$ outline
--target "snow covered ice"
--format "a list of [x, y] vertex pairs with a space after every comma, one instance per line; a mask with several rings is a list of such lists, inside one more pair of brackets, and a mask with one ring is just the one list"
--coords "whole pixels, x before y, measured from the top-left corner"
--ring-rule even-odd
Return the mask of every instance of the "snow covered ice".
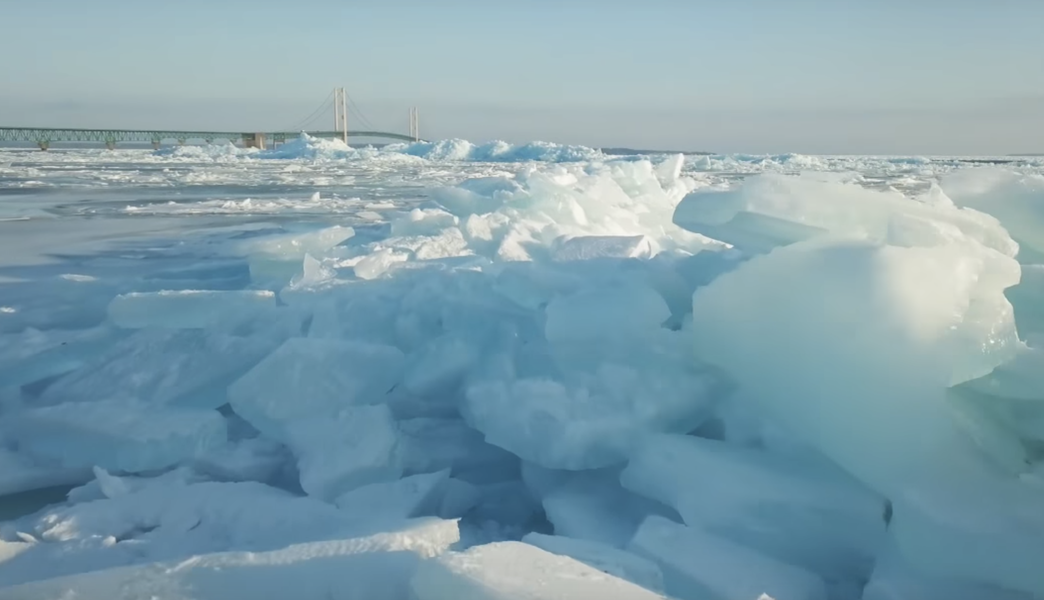
[[439, 141], [361, 149], [306, 136], [268, 151], [222, 145], [143, 151], [0, 152], [0, 598], [327, 598], [400, 600], [612, 598], [700, 600], [1030, 600], [1044, 593], [1044, 159], [1005, 159], [986, 169], [957, 158], [761, 156], [609, 156], [593, 149], [542, 143]]

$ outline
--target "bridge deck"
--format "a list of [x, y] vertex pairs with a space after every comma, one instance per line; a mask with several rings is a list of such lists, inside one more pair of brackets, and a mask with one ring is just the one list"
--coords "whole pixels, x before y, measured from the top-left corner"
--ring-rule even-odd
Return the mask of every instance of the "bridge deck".
[[[211, 142], [215, 140], [243, 141], [253, 139], [257, 132], [178, 131], [168, 130], [96, 129], [10, 127], [0, 127], [0, 142], [28, 142], [42, 144], [57, 142], [96, 142], [110, 144], [130, 142], [150, 143], [160, 143], [164, 141], [177, 141], [182, 143], [192, 140]], [[349, 131], [347, 136], [398, 140], [410, 142], [417, 141], [411, 136], [397, 133], [377, 131]], [[289, 139], [297, 138], [302, 132], [280, 132], [262, 132], [266, 140], [276, 142], [284, 142]], [[312, 131], [306, 132], [309, 136], [324, 138], [340, 138], [344, 133], [332, 131]]]

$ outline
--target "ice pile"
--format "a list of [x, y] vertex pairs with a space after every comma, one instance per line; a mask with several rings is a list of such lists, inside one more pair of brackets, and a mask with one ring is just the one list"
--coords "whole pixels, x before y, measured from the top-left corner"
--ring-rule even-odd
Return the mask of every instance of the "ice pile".
[[[524, 166], [513, 176], [475, 178], [431, 191], [429, 200], [373, 227], [331, 227], [237, 240], [225, 248], [250, 269], [246, 289], [210, 289], [202, 276], [195, 291], [122, 289], [109, 300], [106, 323], [58, 348], [44, 344], [0, 355], [5, 471], [0, 489], [9, 494], [60, 483], [75, 484], [66, 501], [0, 524], [0, 597], [92, 596], [219, 598], [678, 598], [682, 600], [928, 600], [948, 598], [1031, 599], [1044, 595], [1044, 360], [1039, 347], [1044, 271], [1024, 249], [1036, 242], [1037, 180], [1006, 178], [995, 217], [989, 187], [945, 180], [917, 198], [868, 188], [849, 176], [764, 174], [718, 189], [682, 175], [683, 159], [612, 161], [586, 155], [580, 163]], [[449, 142], [404, 150], [458, 159], [532, 156], [533, 150], [468, 148]]]
[[353, 160], [385, 160], [401, 158], [420, 159], [431, 161], [502, 162], [576, 163], [605, 159], [600, 151], [588, 147], [541, 142], [514, 145], [500, 140], [479, 144], [459, 139], [430, 142], [395, 143], [383, 145], [378, 148], [370, 147], [357, 148], [347, 145], [342, 140], [318, 138], [303, 133], [297, 138], [268, 149], [239, 148], [229, 143], [200, 146], [180, 146], [158, 149], [153, 155], [169, 160], [226, 162], [239, 159], [260, 160], [273, 159], [318, 161]]
[[455, 139], [432, 142], [417, 142], [410, 144], [396, 144], [385, 147], [386, 152], [399, 152], [432, 160], [452, 160], [486, 162], [522, 162], [529, 161], [552, 162], [576, 162], [596, 160], [605, 157], [598, 151], [587, 147], [564, 145], [545, 142], [536, 142], [520, 145], [513, 145], [503, 141], [495, 141], [477, 145], [465, 140]]

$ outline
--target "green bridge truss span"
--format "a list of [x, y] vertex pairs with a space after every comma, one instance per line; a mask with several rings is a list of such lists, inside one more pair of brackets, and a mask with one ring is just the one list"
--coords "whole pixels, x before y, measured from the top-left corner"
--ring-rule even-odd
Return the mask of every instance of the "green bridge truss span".
[[[282, 143], [299, 137], [302, 132], [236, 132], [94, 129], [0, 127], [0, 142], [19, 142], [34, 143], [45, 149], [52, 143], [60, 142], [101, 143], [112, 149], [116, 144], [130, 142], [160, 144], [164, 142], [175, 142], [184, 144], [190, 141], [211, 143], [220, 140], [225, 140], [235, 143], [240, 142], [246, 145], [257, 145], [260, 137], [266, 142]], [[349, 131], [348, 137], [385, 139], [408, 142], [421, 141], [409, 135], [377, 131]], [[336, 131], [304, 132], [313, 137], [326, 138], [342, 138], [345, 133]]]

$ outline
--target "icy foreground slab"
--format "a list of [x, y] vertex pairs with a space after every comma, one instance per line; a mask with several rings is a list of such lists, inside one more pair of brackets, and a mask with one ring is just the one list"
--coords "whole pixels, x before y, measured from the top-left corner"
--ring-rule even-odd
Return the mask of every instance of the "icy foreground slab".
[[661, 435], [649, 437], [631, 458], [620, 479], [626, 488], [662, 502], [676, 509], [686, 523], [835, 580], [864, 581], [869, 575], [886, 533], [887, 502], [826, 461], [813, 462], [805, 458], [788, 458], [717, 441], [682, 435]]
[[422, 562], [410, 582], [413, 597], [419, 600], [571, 600], [582, 598], [596, 598], [608, 600], [642, 600], [663, 599], [661, 595], [568, 557], [556, 555], [531, 545], [519, 542], [501, 542], [474, 547], [462, 553], [446, 553], [433, 560]]
[[667, 594], [682, 600], [759, 600], [764, 594], [775, 600], [826, 600], [827, 592], [822, 580], [804, 569], [780, 562], [735, 543], [694, 528], [675, 523], [661, 517], [653, 516], [644, 522], [629, 545], [628, 550], [658, 562], [663, 570]]
[[25, 411], [16, 416], [18, 425], [13, 432], [20, 447], [31, 455], [56, 461], [67, 468], [86, 468], [97, 466], [113, 471], [138, 472], [161, 469], [200, 455], [226, 442], [227, 438], [225, 420], [217, 411], [155, 406], [119, 401], [97, 402], [71, 403]]
[[228, 397], [233, 410], [260, 431], [276, 439], [284, 440], [286, 423], [292, 419], [334, 414], [347, 406], [377, 403], [401, 379], [405, 362], [404, 354], [395, 347], [361, 342], [307, 338], [290, 338], [228, 388]]
[[663, 592], [663, 577], [660, 568], [650, 560], [605, 544], [556, 535], [545, 535], [537, 533], [530, 533], [523, 537], [522, 542], [535, 546], [557, 555], [568, 556], [608, 574], [634, 583], [648, 590], [659, 593]]
[[385, 405], [349, 407], [331, 416], [309, 416], [288, 422], [285, 428], [285, 441], [298, 460], [301, 486], [309, 495], [331, 502], [342, 494], [364, 485], [398, 480], [402, 474], [401, 457], [398, 451], [399, 433], [389, 408]]
[[183, 329], [196, 328], [225, 328], [252, 318], [258, 318], [276, 309], [276, 300], [274, 292], [263, 290], [218, 291], [208, 290], [178, 290], [172, 291], [145, 292], [122, 294], [113, 299], [108, 306], [108, 318], [120, 328], [139, 329], [151, 327]]
[[972, 480], [958, 486], [912, 490], [894, 499], [894, 514], [890, 530], [901, 555], [908, 563], [922, 571], [944, 579], [960, 580], [1022, 592], [1044, 597], [1044, 572], [1040, 568], [1044, 555], [1044, 513], [1039, 509], [1044, 503], [1044, 489], [1013, 479], [998, 478], [992, 481]]
[[422, 561], [440, 555], [460, 539], [456, 521], [420, 520], [404, 523], [394, 531], [355, 538], [298, 544], [270, 552], [231, 552], [194, 556], [186, 560], [122, 567], [47, 580], [3, 589], [4, 600], [32, 600], [63, 597], [144, 599], [151, 598], [206, 600], [283, 600], [290, 598], [305, 600], [344, 599], [402, 600], [407, 597], [410, 578]]
[[864, 588], [861, 600], [1035, 600], [1032, 595], [964, 581], [944, 578], [916, 571], [902, 561], [891, 548], [879, 556], [872, 576]]
[[902, 248], [862, 242], [805, 242], [756, 257], [697, 291], [693, 299], [693, 320], [698, 354], [736, 378], [743, 396], [886, 497], [912, 485], [948, 479], [958, 481], [991, 471], [973, 441], [957, 425], [946, 402], [946, 387], [983, 375], [1011, 358], [1019, 347], [1010, 306], [1002, 292], [1017, 279], [1018, 267], [1013, 260], [974, 245], [927, 248]]

